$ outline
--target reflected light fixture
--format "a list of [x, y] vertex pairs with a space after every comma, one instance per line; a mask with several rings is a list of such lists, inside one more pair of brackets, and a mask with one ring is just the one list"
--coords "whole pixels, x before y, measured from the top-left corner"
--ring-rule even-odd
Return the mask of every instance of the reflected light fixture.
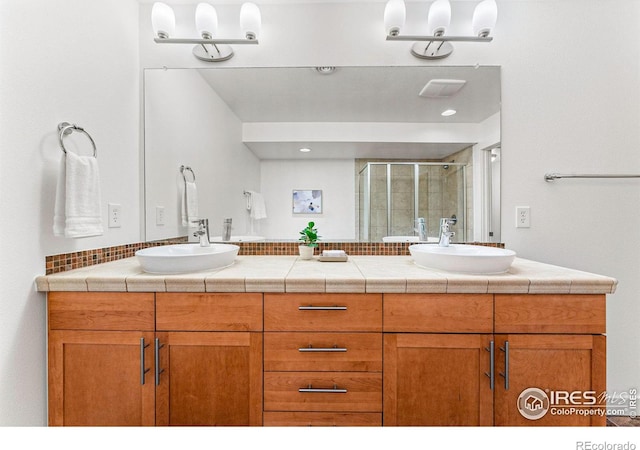
[[456, 110], [452, 109], [447, 109], [440, 114], [445, 117], [454, 115], [458, 112]]
[[233, 50], [229, 44], [259, 44], [258, 38], [261, 30], [261, 14], [257, 5], [248, 2], [243, 4], [240, 11], [240, 27], [244, 38], [224, 39], [217, 37], [218, 27], [218, 17], [215, 8], [207, 3], [199, 3], [196, 8], [195, 15], [195, 25], [199, 38], [174, 38], [175, 28], [175, 14], [170, 6], [161, 2], [154, 2], [151, 17], [155, 37], [154, 42], [161, 44], [196, 44], [193, 50], [194, 56], [202, 61], [213, 62], [226, 61], [234, 56]]
[[454, 51], [451, 42], [490, 42], [494, 39], [490, 35], [497, 21], [497, 6], [495, 0], [483, 0], [475, 8], [471, 23], [472, 36], [452, 36], [446, 35], [451, 19], [451, 6], [449, 0], [436, 0], [430, 6], [427, 19], [427, 36], [415, 35], [402, 35], [400, 30], [404, 27], [406, 16], [406, 10], [404, 0], [389, 0], [386, 5], [384, 15], [384, 23], [387, 41], [416, 41], [410, 52], [416, 57], [429, 60], [446, 58]]
[[309, 148], [300, 148], [299, 151], [303, 153], [307, 153], [311, 152], [311, 149]]

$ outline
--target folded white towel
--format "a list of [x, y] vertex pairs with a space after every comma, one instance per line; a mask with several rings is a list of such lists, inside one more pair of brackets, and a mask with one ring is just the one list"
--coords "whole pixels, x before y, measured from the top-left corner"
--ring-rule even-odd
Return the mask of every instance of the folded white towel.
[[248, 191], [251, 197], [251, 203], [250, 218], [258, 220], [267, 218], [265, 202], [264, 201], [263, 195], [257, 192], [252, 191]]
[[182, 222], [183, 226], [196, 226], [190, 222], [198, 221], [198, 201], [197, 188], [195, 182], [191, 181], [184, 182], [182, 197]]
[[100, 180], [97, 159], [92, 156], [80, 156], [68, 151], [60, 166], [60, 171], [56, 191], [56, 202], [54, 208], [54, 235], [70, 238], [77, 238], [103, 235], [101, 207]]

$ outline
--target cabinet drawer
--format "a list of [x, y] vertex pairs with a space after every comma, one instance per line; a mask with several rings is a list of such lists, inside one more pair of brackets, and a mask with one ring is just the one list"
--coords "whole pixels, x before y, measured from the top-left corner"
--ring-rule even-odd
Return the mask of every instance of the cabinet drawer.
[[605, 295], [512, 295], [503, 294], [495, 296], [495, 331], [499, 333], [580, 333], [598, 334], [606, 332]]
[[382, 373], [348, 372], [264, 372], [264, 411], [340, 411], [363, 412], [382, 412]]
[[382, 413], [351, 413], [321, 412], [265, 412], [263, 418], [263, 422], [264, 426], [382, 426]]
[[423, 332], [446, 333], [493, 333], [493, 294], [384, 294], [384, 332]]
[[382, 371], [382, 333], [320, 333], [298, 332], [266, 332], [264, 340], [264, 367], [266, 371]]
[[378, 294], [265, 294], [265, 306], [264, 317], [265, 331], [367, 331], [378, 332], [382, 330], [382, 296]]
[[183, 293], [157, 293], [156, 298], [156, 330], [161, 331], [262, 331], [262, 294], [257, 293], [253, 294]]
[[49, 292], [47, 297], [49, 318], [49, 329], [68, 330], [99, 330], [122, 331], [134, 330], [143, 331], [153, 331], [155, 326], [154, 321], [154, 294], [150, 293], [85, 292]]

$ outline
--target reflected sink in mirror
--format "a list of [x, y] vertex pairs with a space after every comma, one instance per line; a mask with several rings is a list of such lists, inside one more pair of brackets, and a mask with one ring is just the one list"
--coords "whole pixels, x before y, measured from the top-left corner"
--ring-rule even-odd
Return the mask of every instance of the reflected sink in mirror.
[[434, 237], [428, 237], [426, 241], [420, 241], [418, 236], [384, 236], [382, 239], [383, 242], [395, 243], [404, 242], [416, 242], [414, 243], [423, 242], [431, 242], [435, 243], [438, 242], [438, 238]]
[[417, 244], [409, 246], [410, 253], [415, 263], [422, 267], [469, 274], [497, 274], [506, 272], [511, 266], [517, 254], [511, 250], [492, 247], [457, 244], [453, 244], [447, 247], [441, 247], [436, 244]]
[[177, 244], [173, 245], [146, 248], [138, 251], [135, 254], [144, 272], [155, 274], [176, 274], [219, 269], [232, 265], [239, 251], [239, 246], [230, 244], [212, 244], [208, 247], [202, 247], [196, 244]]
[[210, 238], [210, 242], [263, 242], [266, 240], [264, 236], [242, 235], [238, 235], [236, 236], [232, 235], [229, 240], [223, 240], [222, 236], [217, 236]]

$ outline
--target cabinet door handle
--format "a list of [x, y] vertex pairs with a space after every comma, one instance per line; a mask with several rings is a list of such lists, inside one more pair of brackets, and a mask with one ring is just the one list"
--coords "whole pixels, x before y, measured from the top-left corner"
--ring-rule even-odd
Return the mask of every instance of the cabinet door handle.
[[499, 347], [501, 348], [499, 349], [505, 353], [505, 371], [500, 373], [501, 376], [504, 377], [504, 384], [505, 390], [509, 390], [509, 342], [505, 340], [504, 347]]
[[160, 374], [165, 371], [163, 370], [165, 369], [160, 369], [160, 350], [164, 345], [159, 343], [160, 342], [159, 338], [156, 338], [155, 341], [155, 381], [157, 387], [160, 383]]
[[145, 359], [145, 349], [150, 346], [148, 345], [150, 344], [145, 345], [145, 339], [141, 337], [140, 342], [140, 363], [141, 361], [140, 368], [140, 384], [143, 385], [145, 384], [145, 374], [151, 370], [144, 367], [146, 366]]
[[320, 347], [316, 348], [311, 345], [311, 344], [307, 347], [303, 347], [299, 348], [299, 352], [347, 352], [347, 348], [334, 346], [332, 347]]
[[485, 374], [490, 380], [490, 389], [494, 391], [495, 381], [495, 350], [494, 352], [495, 345], [493, 340], [490, 341], [490, 346], [484, 349], [490, 353], [490, 369], [489, 373], [485, 372]]
[[302, 311], [342, 311], [347, 310], [347, 306], [316, 306], [311, 305], [307, 306], [299, 306], [299, 310]]
[[347, 389], [342, 389], [337, 387], [337, 385], [334, 385], [333, 388], [313, 388], [311, 384], [306, 388], [299, 388], [299, 392], [304, 393], [347, 393]]

